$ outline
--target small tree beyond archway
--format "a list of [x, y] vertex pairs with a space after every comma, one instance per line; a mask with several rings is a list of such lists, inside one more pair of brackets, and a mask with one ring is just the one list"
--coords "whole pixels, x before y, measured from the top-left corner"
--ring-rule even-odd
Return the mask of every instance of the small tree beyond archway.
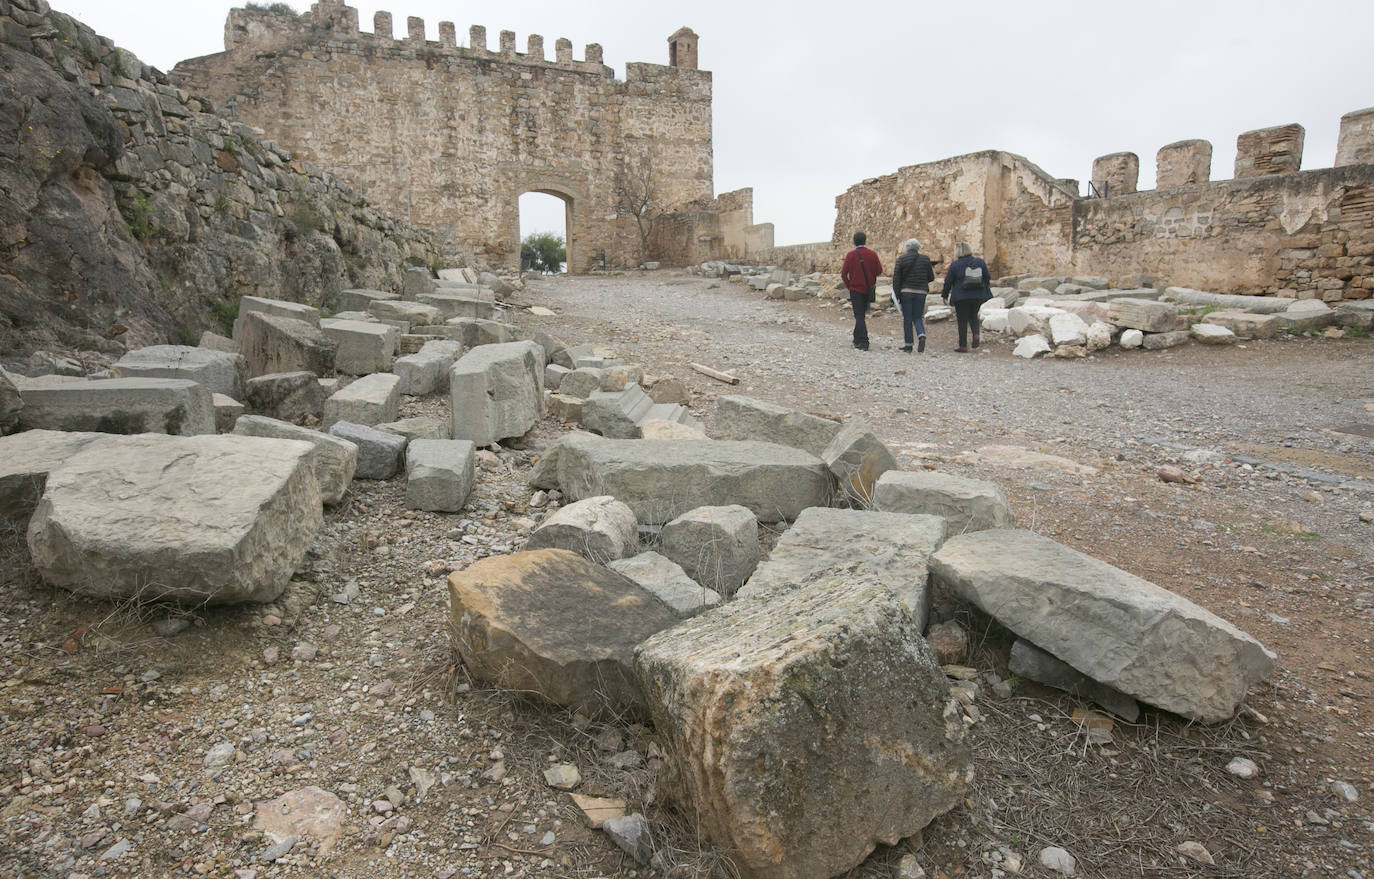
[[[530, 266], [542, 270], [563, 271], [573, 266], [573, 244], [570, 233], [571, 229], [572, 199], [561, 194], [544, 190], [532, 190], [520, 194], [518, 204], [520, 241], [522, 246], [522, 265], [526, 262], [524, 258], [525, 246], [534, 237], [540, 241], [536, 246], [540, 253], [540, 266]], [[558, 248], [551, 245], [551, 239], [556, 239], [564, 252], [560, 265], [549, 265], [541, 259], [546, 256], [552, 258]]]

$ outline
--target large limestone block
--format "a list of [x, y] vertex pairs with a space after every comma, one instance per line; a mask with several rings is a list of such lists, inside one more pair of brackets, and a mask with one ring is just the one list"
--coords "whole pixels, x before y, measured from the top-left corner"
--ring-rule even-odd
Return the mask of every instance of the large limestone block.
[[323, 377], [333, 373], [336, 344], [315, 324], [283, 317], [264, 312], [252, 312], [244, 318], [239, 341], [251, 376], [279, 373], [307, 371]]
[[311, 465], [314, 446], [306, 442], [241, 436], [172, 437], [145, 434], [102, 443], [79, 452], [49, 474], [45, 490], [28, 528], [28, 543], [35, 566], [48, 583], [101, 598], [171, 600], [192, 604], [272, 600], [280, 595], [323, 523], [322, 505]]
[[610, 561], [606, 565], [611, 569], [629, 578], [657, 597], [676, 614], [683, 618], [693, 616], [721, 603], [723, 599], [721, 595], [695, 581], [678, 565], [659, 553], [647, 551], [634, 556]]
[[244, 296], [239, 299], [237, 315], [232, 331], [233, 341], [241, 341], [241, 336], [248, 323], [248, 315], [255, 313], [302, 321], [313, 326], [317, 326], [320, 318], [320, 312], [318, 308], [306, 304], [260, 297]]
[[324, 319], [320, 323], [322, 332], [337, 345], [334, 364], [338, 371], [347, 375], [361, 376], [390, 370], [392, 365], [400, 334], [396, 327], [385, 323], [348, 320]]
[[602, 390], [602, 382], [605, 370], [598, 368], [583, 367], [577, 369], [566, 371], [557, 388], [561, 394], [585, 400], [593, 393]]
[[748, 879], [830, 879], [860, 864], [878, 844], [896, 844], [960, 802], [972, 774], [961, 715], [934, 655], [910, 617], [887, 589], [858, 575], [847, 582], [724, 605], [650, 637], [636, 652], [635, 665], [670, 762], [666, 791]]
[[586, 398], [582, 407], [581, 422], [586, 429], [610, 438], [631, 439], [642, 437], [640, 423], [649, 417], [651, 411], [656, 405], [638, 384], [632, 384], [620, 391], [594, 391]]
[[946, 521], [946, 534], [951, 536], [969, 531], [1014, 527], [1014, 519], [1002, 489], [996, 483], [931, 471], [888, 471], [879, 478], [875, 492], [875, 508], [881, 511], [940, 516]]
[[1049, 322], [1051, 340], [1055, 346], [1067, 345], [1074, 346], [1086, 345], [1089, 326], [1079, 315], [1071, 313], [1065, 313], [1052, 316]]
[[246, 384], [247, 405], [256, 413], [279, 420], [300, 424], [310, 421], [318, 421], [322, 416], [325, 401], [328, 395], [313, 372], [297, 372], [269, 374], [250, 378]]
[[934, 581], [984, 610], [1012, 631], [1099, 682], [1155, 706], [1210, 724], [1231, 717], [1250, 687], [1272, 672], [1276, 657], [1252, 637], [1204, 609], [1156, 585], [1034, 533], [1020, 530], [990, 530], [964, 534], [949, 540], [930, 560]]
[[538, 693], [551, 702], [588, 713], [644, 716], [644, 704], [632, 667], [634, 647], [649, 636], [679, 621], [667, 606], [626, 577], [564, 549], [545, 549], [487, 558], [449, 576], [450, 610], [455, 643], [465, 665], [477, 678], [513, 690]]
[[1322, 300], [1311, 299], [1294, 301], [1285, 311], [1279, 313], [1280, 326], [1295, 331], [1302, 331], [1322, 328], [1335, 323], [1334, 311]]
[[406, 447], [406, 505], [411, 508], [429, 511], [456, 512], [463, 508], [474, 484], [475, 462], [475, 446], [467, 441], [444, 439], [414, 439]]
[[217, 433], [228, 433], [232, 432], [238, 418], [244, 414], [246, 410], [245, 405], [236, 400], [225, 395], [216, 393], [212, 395], [212, 403], [215, 413]]
[[420, 266], [412, 266], [404, 270], [403, 277], [403, 284], [402, 299], [415, 301], [419, 295], [432, 292], [436, 287], [428, 269]]
[[373, 425], [396, 421], [400, 395], [400, 377], [389, 373], [376, 373], [358, 379], [332, 395], [324, 403], [323, 423], [327, 427], [341, 420], [356, 424]]
[[1057, 315], [1067, 314], [1063, 310], [1045, 305], [1032, 304], [1015, 307], [1009, 310], [1007, 315], [1008, 329], [1015, 335], [1019, 337], [1038, 334], [1048, 337], [1050, 333], [1050, 320]]
[[442, 312], [434, 306], [412, 301], [394, 300], [374, 300], [368, 304], [367, 311], [379, 319], [388, 321], [405, 322], [412, 326], [443, 324]]
[[1189, 333], [1194, 339], [1203, 344], [1222, 345], [1235, 343], [1238, 337], [1228, 328], [1211, 323], [1194, 323], [1190, 328]]
[[504, 344], [520, 340], [520, 331], [518, 327], [493, 320], [477, 318], [453, 318], [443, 322], [446, 327], [456, 332], [458, 338], [467, 348], [495, 344]]
[[708, 440], [613, 440], [579, 432], [561, 440], [554, 463], [557, 484], [571, 500], [609, 494], [629, 505], [641, 524], [663, 524], [691, 509], [703, 506], [743, 505], [764, 522], [794, 520], [805, 508], [826, 504], [831, 496], [831, 478], [823, 461], [801, 450], [767, 443]]
[[400, 394], [419, 396], [448, 389], [449, 370], [464, 351], [461, 343], [449, 340], [435, 340], [426, 342], [416, 353], [397, 358], [391, 369], [400, 379]]
[[110, 434], [91, 432], [51, 431], [38, 429], [26, 431], [0, 438], [0, 529], [22, 536], [43, 492], [49, 473], [69, 458], [93, 444], [114, 439]]
[[311, 462], [323, 503], [338, 504], [343, 498], [353, 478], [357, 464], [358, 448], [351, 442], [329, 434], [283, 421], [256, 415], [239, 416], [232, 432], [238, 435], [305, 441], [314, 445]]
[[819, 587], [838, 588], [858, 573], [889, 590], [923, 631], [929, 612], [928, 559], [944, 542], [945, 521], [939, 516], [816, 507], [804, 511], [779, 539], [767, 561], [762, 562], [738, 594], [740, 598], [761, 596], [770, 592]]
[[447, 419], [433, 416], [417, 416], [392, 422], [380, 424], [375, 426], [377, 430], [395, 434], [403, 437], [410, 441], [417, 439], [448, 439], [451, 432]]
[[456, 291], [442, 290], [430, 293], [420, 294], [417, 298], [421, 304], [433, 306], [440, 311], [442, 318], [440, 322], [455, 318], [469, 318], [491, 320], [497, 319], [499, 311], [491, 300], [471, 297]]
[[381, 301], [396, 301], [401, 298], [396, 294], [377, 290], [365, 289], [344, 289], [338, 295], [338, 312], [368, 312], [372, 302]]
[[218, 393], [237, 399], [243, 399], [247, 367], [246, 361], [238, 354], [180, 345], [158, 345], [130, 351], [112, 366], [112, 371], [120, 378], [168, 378], [195, 381], [203, 386], [213, 394]]
[[883, 473], [899, 467], [897, 460], [890, 450], [879, 440], [866, 423], [859, 419], [851, 419], [845, 422], [820, 455], [837, 481], [841, 495], [854, 505], [870, 506], [876, 481]]
[[819, 457], [841, 428], [840, 423], [760, 400], [738, 395], [725, 395], [717, 398], [715, 415], [712, 423], [714, 436], [719, 439], [767, 442], [801, 449]]
[[660, 547], [663, 555], [681, 566], [693, 580], [726, 596], [733, 595], [752, 575], [759, 562], [758, 521], [753, 512], [740, 505], [702, 507], [687, 511], [665, 525], [660, 537]]
[[1092, 701], [1128, 722], [1134, 723], [1139, 717], [1139, 706], [1133, 698], [1093, 680], [1025, 639], [1017, 638], [1010, 651], [1008, 669], [1013, 675], [1063, 690], [1081, 698]]
[[1108, 308], [1110, 322], [1120, 327], [1137, 329], [1149, 333], [1158, 333], [1174, 331], [1177, 325], [1178, 311], [1174, 305], [1164, 302], [1135, 298], [1118, 298], [1110, 301]]
[[24, 430], [43, 429], [123, 434], [160, 433], [185, 436], [216, 433], [215, 415], [211, 393], [199, 383], [182, 379], [138, 378], [60, 381], [60, 383], [30, 382], [22, 390], [24, 406], [20, 413], [20, 423]]
[[638, 523], [630, 507], [610, 496], [597, 496], [574, 502], [559, 509], [533, 531], [526, 546], [528, 550], [545, 549], [564, 549], [601, 564], [636, 554], [638, 550]]
[[353, 476], [358, 479], [388, 480], [399, 472], [408, 442], [407, 437], [375, 429], [368, 425], [340, 421], [332, 424], [328, 429], [330, 435], [353, 444], [357, 449], [357, 461]]
[[23, 400], [16, 384], [4, 370], [0, 368], [0, 436], [6, 435], [18, 430], [20, 422], [20, 413], [23, 407]]
[[479, 446], [489, 446], [502, 439], [521, 436], [533, 427], [542, 412], [544, 356], [543, 348], [531, 340], [479, 346], [467, 352], [451, 367], [449, 379], [452, 413], [453, 438], [470, 440]]
[[1277, 314], [1254, 314], [1240, 311], [1222, 310], [1203, 315], [1203, 323], [1217, 325], [1228, 329], [1237, 337], [1243, 339], [1267, 339], [1272, 337], [1279, 327], [1280, 319]]
[[1336, 322], [1343, 327], [1356, 327], [1366, 329], [1374, 329], [1374, 300], [1360, 300], [1339, 303], [1333, 310]]
[[1217, 305], [1224, 309], [1257, 314], [1272, 314], [1285, 311], [1295, 300], [1273, 296], [1258, 296], [1221, 294], [1180, 287], [1167, 287], [1164, 291], [1164, 295], [1184, 305]]
[[1189, 333], [1186, 329], [1166, 332], [1154, 333], [1145, 333], [1141, 344], [1145, 350], [1161, 350], [1177, 346], [1185, 343], [1191, 338]]

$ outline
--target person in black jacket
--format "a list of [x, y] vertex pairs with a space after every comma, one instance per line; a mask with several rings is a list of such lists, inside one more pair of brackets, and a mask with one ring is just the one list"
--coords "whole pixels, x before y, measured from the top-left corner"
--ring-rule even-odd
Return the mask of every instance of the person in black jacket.
[[920, 243], [915, 237], [904, 242], [903, 251], [896, 261], [892, 277], [893, 289], [897, 292], [903, 320], [904, 345], [900, 350], [910, 354], [913, 349], [913, 327], [915, 332], [917, 353], [925, 351], [926, 338], [923, 316], [930, 283], [934, 280], [934, 270], [930, 259], [920, 251]]
[[979, 348], [979, 308], [992, 297], [987, 264], [981, 258], [974, 256], [970, 247], [966, 242], [959, 242], [955, 248], [956, 259], [950, 265], [945, 277], [941, 295], [943, 301], [954, 306], [958, 323], [959, 345], [954, 351], [961, 353], [968, 353], [968, 330], [972, 330], [972, 348]]

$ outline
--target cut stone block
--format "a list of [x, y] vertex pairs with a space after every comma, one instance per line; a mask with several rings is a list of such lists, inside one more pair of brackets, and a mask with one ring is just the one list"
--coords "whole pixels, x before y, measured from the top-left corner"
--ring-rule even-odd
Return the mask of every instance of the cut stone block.
[[636, 652], [635, 665], [676, 782], [669, 792], [717, 848], [727, 851], [742, 876], [776, 879], [828, 879], [861, 864], [878, 844], [893, 844], [918, 832], [936, 817], [960, 803], [972, 774], [961, 714], [933, 654], [908, 615], [887, 589], [860, 576], [831, 588], [810, 588], [757, 600], [737, 600], [649, 637]]
[[212, 397], [216, 424], [216, 433], [225, 433], [232, 432], [238, 418], [245, 413], [246, 409], [244, 404], [224, 394], [214, 393]]
[[841, 429], [840, 423], [760, 400], [738, 395], [727, 395], [717, 398], [715, 416], [712, 423], [714, 436], [718, 439], [769, 442], [801, 449], [819, 457]]
[[470, 440], [479, 446], [490, 446], [502, 439], [521, 436], [534, 426], [541, 414], [543, 398], [543, 349], [531, 340], [501, 344], [483, 345], [467, 352], [451, 367], [449, 380], [453, 423], [453, 438]]
[[1204, 315], [1202, 319], [1204, 323], [1218, 325], [1229, 330], [1239, 338], [1246, 339], [1267, 339], [1272, 337], [1279, 327], [1280, 319], [1276, 314], [1254, 314], [1237, 311], [1221, 310]]
[[545, 386], [548, 390], [558, 391], [564, 376], [570, 375], [571, 370], [553, 363], [548, 363], [545, 368], [544, 381]]
[[1179, 330], [1175, 331], [1156, 333], [1145, 333], [1141, 345], [1146, 350], [1160, 350], [1184, 344], [1190, 339], [1189, 331]]
[[361, 289], [346, 289], [341, 291], [338, 296], [338, 312], [368, 312], [370, 304], [377, 301], [396, 301], [401, 298], [396, 294], [379, 290]]
[[1132, 329], [1128, 329], [1123, 331], [1119, 339], [1120, 348], [1129, 349], [1139, 348], [1143, 346], [1144, 335], [1140, 330]]
[[500, 312], [491, 300], [469, 297], [457, 292], [437, 291], [431, 293], [421, 294], [417, 297], [419, 302], [437, 308], [442, 316], [440, 322], [455, 318], [469, 318], [489, 320], [495, 320]]
[[644, 716], [646, 710], [632, 667], [634, 647], [650, 635], [679, 622], [667, 606], [627, 577], [566, 550], [546, 549], [487, 558], [449, 576], [450, 605], [455, 644], [465, 665], [477, 678], [507, 689], [538, 693], [550, 701], [584, 713]]
[[475, 461], [475, 446], [469, 441], [443, 439], [414, 439], [406, 447], [406, 505], [411, 508], [429, 511], [454, 512], [461, 510], [468, 498], [474, 483]]
[[1010, 332], [1019, 337], [1034, 335], [1050, 336], [1050, 322], [1053, 317], [1067, 313], [1060, 309], [1045, 305], [1029, 304], [1013, 308], [1008, 311], [1007, 319]]
[[449, 341], [445, 335], [401, 334], [398, 339], [397, 354], [401, 356], [406, 356], [418, 353], [428, 341]]
[[631, 579], [647, 591], [653, 594], [681, 618], [690, 617], [722, 603], [722, 596], [692, 579], [681, 567], [659, 553], [649, 551], [630, 557], [609, 561], [607, 567]]
[[459, 341], [469, 348], [486, 345], [510, 343], [520, 340], [520, 330], [515, 326], [491, 320], [475, 318], [454, 318], [444, 322], [445, 326], [456, 333]]
[[889, 590], [923, 631], [929, 613], [928, 559], [944, 543], [945, 521], [938, 516], [815, 507], [804, 511], [782, 535], [767, 560], [762, 562], [738, 594], [738, 598], [755, 597], [775, 591], [818, 588], [839, 588], [857, 573]]
[[561, 439], [554, 464], [559, 487], [570, 500], [609, 494], [629, 505], [642, 525], [662, 524], [695, 507], [739, 504], [748, 508], [764, 523], [795, 519], [805, 508], [828, 503], [831, 493], [831, 478], [823, 461], [798, 449], [766, 443], [707, 440], [611, 440], [580, 432]]
[[1156, 585], [1031, 532], [1018, 530], [988, 530], [952, 537], [931, 559], [933, 581], [989, 613], [1006, 627], [1095, 680], [1153, 705], [1209, 724], [1232, 717], [1248, 689], [1272, 672], [1276, 657], [1252, 637], [1204, 609]]
[[336, 344], [314, 323], [308, 323], [263, 312], [253, 312], [246, 316], [239, 339], [250, 376], [301, 371], [307, 371], [325, 377], [333, 372]]
[[578, 398], [559, 394], [550, 394], [546, 400], [548, 413], [551, 418], [571, 424], [580, 424], [581, 420], [584, 401]]
[[1008, 668], [1011, 674], [1059, 689], [1092, 702], [1130, 723], [1135, 723], [1139, 716], [1139, 706], [1133, 698], [1093, 680], [1047, 652], [1040, 649], [1026, 640], [1018, 638], [1013, 644], [1010, 654]]
[[403, 436], [378, 430], [368, 425], [339, 421], [327, 428], [330, 435], [349, 442], [357, 447], [357, 460], [353, 477], [359, 479], [385, 480], [394, 477], [400, 470], [408, 440]]
[[239, 353], [239, 344], [232, 339], [207, 330], [202, 333], [198, 343], [198, 347], [213, 351], [217, 351], [229, 353]]
[[29, 382], [22, 389], [23, 408], [20, 413], [20, 423], [23, 430], [43, 429], [124, 434], [155, 433], [185, 436], [216, 433], [215, 414], [210, 392], [198, 383], [181, 379], [122, 378], [118, 379], [79, 380], [57, 383]]
[[275, 419], [299, 424], [321, 419], [328, 394], [314, 373], [306, 372], [293, 372], [264, 375], [249, 379], [246, 384], [247, 403], [254, 412]]
[[449, 439], [451, 431], [447, 419], [427, 416], [417, 416], [396, 421], [375, 425], [376, 429], [385, 432], [392, 433], [412, 441], [416, 439]]
[[601, 389], [604, 370], [597, 368], [590, 368], [584, 367], [572, 370], [565, 370], [558, 389], [561, 394], [585, 400]]
[[1180, 287], [1167, 287], [1164, 291], [1165, 295], [1184, 305], [1217, 305], [1228, 311], [1248, 312], [1255, 314], [1272, 314], [1285, 311], [1295, 300], [1274, 296], [1256, 296], [1221, 294]]
[[706, 438], [704, 428], [693, 420], [689, 423], [684, 423], [650, 417], [640, 422], [639, 427], [642, 439], [679, 440], [697, 440]]
[[415, 396], [420, 396], [448, 389], [449, 371], [464, 351], [460, 342], [446, 340], [428, 341], [418, 352], [397, 359], [391, 369], [400, 379], [400, 393]]
[[303, 442], [240, 436], [171, 437], [144, 434], [86, 448], [52, 471], [27, 533], [31, 557], [45, 582], [99, 598], [170, 600], [191, 604], [273, 600], [280, 595], [324, 521], [320, 497], [310, 463], [314, 446]]
[[1052, 343], [1056, 346], [1066, 345], [1075, 346], [1086, 345], [1089, 326], [1087, 322], [1076, 313], [1066, 313], [1052, 316], [1049, 322], [1049, 326]]
[[1303, 331], [1323, 328], [1336, 322], [1334, 312], [1325, 302], [1315, 299], [1294, 301], [1285, 311], [1278, 314], [1280, 326], [1296, 331]]
[[329, 319], [323, 319], [320, 323], [322, 332], [336, 344], [334, 363], [336, 369], [343, 374], [358, 376], [387, 371], [391, 369], [400, 334], [396, 327], [384, 323]]
[[1361, 300], [1340, 303], [1333, 310], [1336, 323], [1343, 327], [1354, 327], [1366, 329], [1374, 329], [1374, 300]]
[[355, 472], [358, 458], [358, 447], [353, 443], [335, 436], [286, 422], [256, 415], [247, 415], [239, 418], [233, 432], [238, 435], [297, 440], [311, 443], [314, 449], [309, 459], [323, 502], [331, 505], [340, 503], [347, 491]]
[[553, 362], [570, 370], [577, 368], [573, 360], [582, 357], [595, 355], [595, 346], [586, 343], [578, 345], [566, 346], [553, 354]]
[[23, 535], [41, 496], [50, 472], [80, 451], [95, 444], [114, 439], [109, 433], [54, 431], [40, 429], [26, 431], [0, 438], [0, 526], [14, 535]]
[[23, 407], [23, 401], [17, 385], [7, 372], [0, 368], [0, 437], [17, 431], [20, 423], [20, 413]]
[[638, 550], [638, 523], [632, 510], [625, 504], [609, 496], [598, 496], [580, 500], [565, 506], [555, 512], [533, 531], [526, 546], [528, 550], [545, 549], [564, 549], [601, 564], [636, 554]]
[[639, 385], [631, 384], [620, 392], [595, 391], [584, 402], [582, 409], [582, 425], [589, 430], [611, 438], [631, 439], [642, 437], [640, 423], [649, 419], [672, 421], [680, 423], [691, 421], [690, 415], [685, 408], [674, 404], [655, 404]]
[[918, 472], [889, 471], [883, 474], [876, 484], [874, 506], [879, 511], [940, 516], [946, 520], [946, 535], [957, 535], [969, 531], [1014, 527], [1014, 519], [1004, 494], [996, 483], [923, 470]]
[[320, 319], [319, 308], [301, 303], [250, 296], [244, 296], [239, 299], [237, 315], [232, 331], [234, 341], [241, 341], [242, 333], [248, 324], [248, 316], [255, 313], [302, 321], [312, 326], [317, 326]]
[[899, 468], [895, 457], [861, 419], [850, 419], [844, 423], [820, 455], [837, 482], [840, 494], [852, 504], [870, 507], [877, 479], [885, 472]]
[[752, 575], [759, 562], [758, 521], [753, 512], [740, 505], [702, 507], [687, 511], [664, 526], [660, 538], [660, 551], [679, 566], [696, 582], [726, 596], [733, 595]]
[[355, 424], [372, 425], [396, 421], [400, 394], [400, 377], [389, 373], [376, 373], [358, 379], [332, 395], [325, 401], [323, 419], [325, 428], [338, 421], [347, 421]]
[[443, 324], [442, 314], [438, 308], [418, 302], [399, 300], [376, 300], [369, 303], [367, 308], [368, 312], [381, 320], [403, 322], [411, 326]]
[[194, 381], [202, 385], [212, 394], [221, 394], [237, 399], [243, 398], [247, 367], [246, 361], [238, 354], [180, 345], [158, 345], [129, 351], [111, 367], [118, 378], [167, 378]]
[[1176, 307], [1169, 303], [1137, 298], [1118, 298], [1110, 301], [1108, 308], [1110, 322], [1120, 327], [1139, 329], [1147, 333], [1159, 333], [1175, 331], [1177, 325], [1178, 311]]
[[432, 292], [435, 288], [435, 283], [428, 269], [417, 266], [413, 266], [406, 269], [403, 274], [403, 286], [402, 299], [414, 301], [418, 296]]
[[1199, 342], [1205, 344], [1219, 345], [1232, 344], [1237, 341], [1237, 336], [1228, 328], [1211, 323], [1198, 323], [1191, 326], [1189, 332], [1191, 336]]

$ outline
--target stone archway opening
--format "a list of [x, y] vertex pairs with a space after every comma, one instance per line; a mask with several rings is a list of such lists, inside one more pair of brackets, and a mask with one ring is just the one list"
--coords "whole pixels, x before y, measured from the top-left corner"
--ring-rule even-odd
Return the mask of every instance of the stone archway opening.
[[521, 193], [518, 199], [518, 216], [519, 240], [522, 244], [529, 235], [537, 233], [549, 233], [562, 238], [566, 249], [565, 260], [559, 271], [574, 271], [573, 267], [578, 265], [574, 257], [574, 243], [572, 235], [573, 221], [573, 197], [564, 193], [547, 189], [532, 189]]

